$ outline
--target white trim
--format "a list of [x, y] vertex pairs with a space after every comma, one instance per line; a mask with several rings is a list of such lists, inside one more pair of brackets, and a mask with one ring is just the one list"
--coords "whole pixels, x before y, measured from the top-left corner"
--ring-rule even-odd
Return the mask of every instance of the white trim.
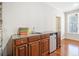
[[[67, 32], [69, 33], [75, 34], [74, 33], [76, 34], [79, 34], [79, 30], [77, 32], [77, 33], [74, 32], [75, 33], [72, 32], [69, 32], [69, 19], [70, 21], [69, 17], [79, 13], [78, 11], [78, 13], [74, 13], [70, 14], [67, 15]], [[77, 26], [78, 28], [79, 29], [78, 24], [79, 26], [79, 18], [78, 21]], [[79, 14], [77, 17], [78, 19]]]
[[65, 34], [78, 34], [79, 36], [79, 33], [73, 33], [69, 32]]
[[73, 38], [63, 38], [65, 39], [69, 39], [79, 41], [79, 39]]

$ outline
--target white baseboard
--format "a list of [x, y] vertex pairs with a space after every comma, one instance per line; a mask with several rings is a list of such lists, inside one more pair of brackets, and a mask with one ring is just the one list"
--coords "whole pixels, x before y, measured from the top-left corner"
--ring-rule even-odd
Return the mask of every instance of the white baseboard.
[[73, 38], [65, 38], [63, 39], [67, 39], [79, 41], [79, 39]]

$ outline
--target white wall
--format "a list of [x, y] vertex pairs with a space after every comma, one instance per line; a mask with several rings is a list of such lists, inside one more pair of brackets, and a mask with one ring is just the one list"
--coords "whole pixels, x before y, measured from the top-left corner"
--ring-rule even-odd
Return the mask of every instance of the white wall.
[[[18, 2], [20, 3], [15, 3], [11, 2], [13, 3], [9, 2], [11, 3], [7, 2], [4, 2], [3, 5], [3, 49], [5, 47], [7, 42], [8, 42], [9, 39], [12, 34], [16, 34], [19, 27], [26, 27], [33, 28], [33, 25], [35, 27], [35, 31], [56, 31], [56, 28], [55, 21], [56, 23], [55, 19], [56, 21], [56, 16], [60, 16], [63, 22], [63, 18], [61, 17], [63, 17], [63, 13], [56, 9], [52, 7], [50, 7], [50, 6], [43, 3], [26, 3]], [[64, 33], [64, 29], [62, 26], [63, 33], [62, 34]]]
[[48, 17], [50, 17], [46, 20], [48, 21], [48, 26], [47, 30], [53, 31], [51, 30], [56, 31], [56, 16], [60, 17], [61, 19], [60, 18], [61, 22], [61, 38], [64, 39], [65, 35], [64, 31], [65, 33], [65, 21], [64, 17], [65, 19], [64, 12], [60, 9], [56, 8], [56, 7], [49, 4], [51, 12], [50, 10], [49, 13]]

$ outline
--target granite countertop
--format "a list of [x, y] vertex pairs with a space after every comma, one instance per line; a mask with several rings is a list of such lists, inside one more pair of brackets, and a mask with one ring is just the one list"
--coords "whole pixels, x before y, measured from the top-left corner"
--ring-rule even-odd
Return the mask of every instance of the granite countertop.
[[27, 37], [40, 35], [45, 34], [49, 34], [56, 33], [58, 32], [49, 31], [45, 31], [47, 32], [35, 32], [31, 34], [27, 35], [19, 35], [15, 34], [10, 37], [13, 39], [15, 39]]
[[39, 34], [34, 34], [24, 35], [20, 35], [14, 34], [14, 36], [13, 34], [11, 38], [14, 39], [22, 38], [27, 37], [34, 36], [41, 35]]
[[58, 33], [54, 31], [46, 31], [44, 32], [34, 32], [37, 33], [43, 34], [50, 33], [48, 34], [54, 33]]

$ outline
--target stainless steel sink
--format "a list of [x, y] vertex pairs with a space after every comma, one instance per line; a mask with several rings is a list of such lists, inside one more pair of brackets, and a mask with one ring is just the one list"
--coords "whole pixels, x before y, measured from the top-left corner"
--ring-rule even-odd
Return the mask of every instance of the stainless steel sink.
[[43, 33], [37, 32], [32, 32], [32, 34], [41, 34]]

